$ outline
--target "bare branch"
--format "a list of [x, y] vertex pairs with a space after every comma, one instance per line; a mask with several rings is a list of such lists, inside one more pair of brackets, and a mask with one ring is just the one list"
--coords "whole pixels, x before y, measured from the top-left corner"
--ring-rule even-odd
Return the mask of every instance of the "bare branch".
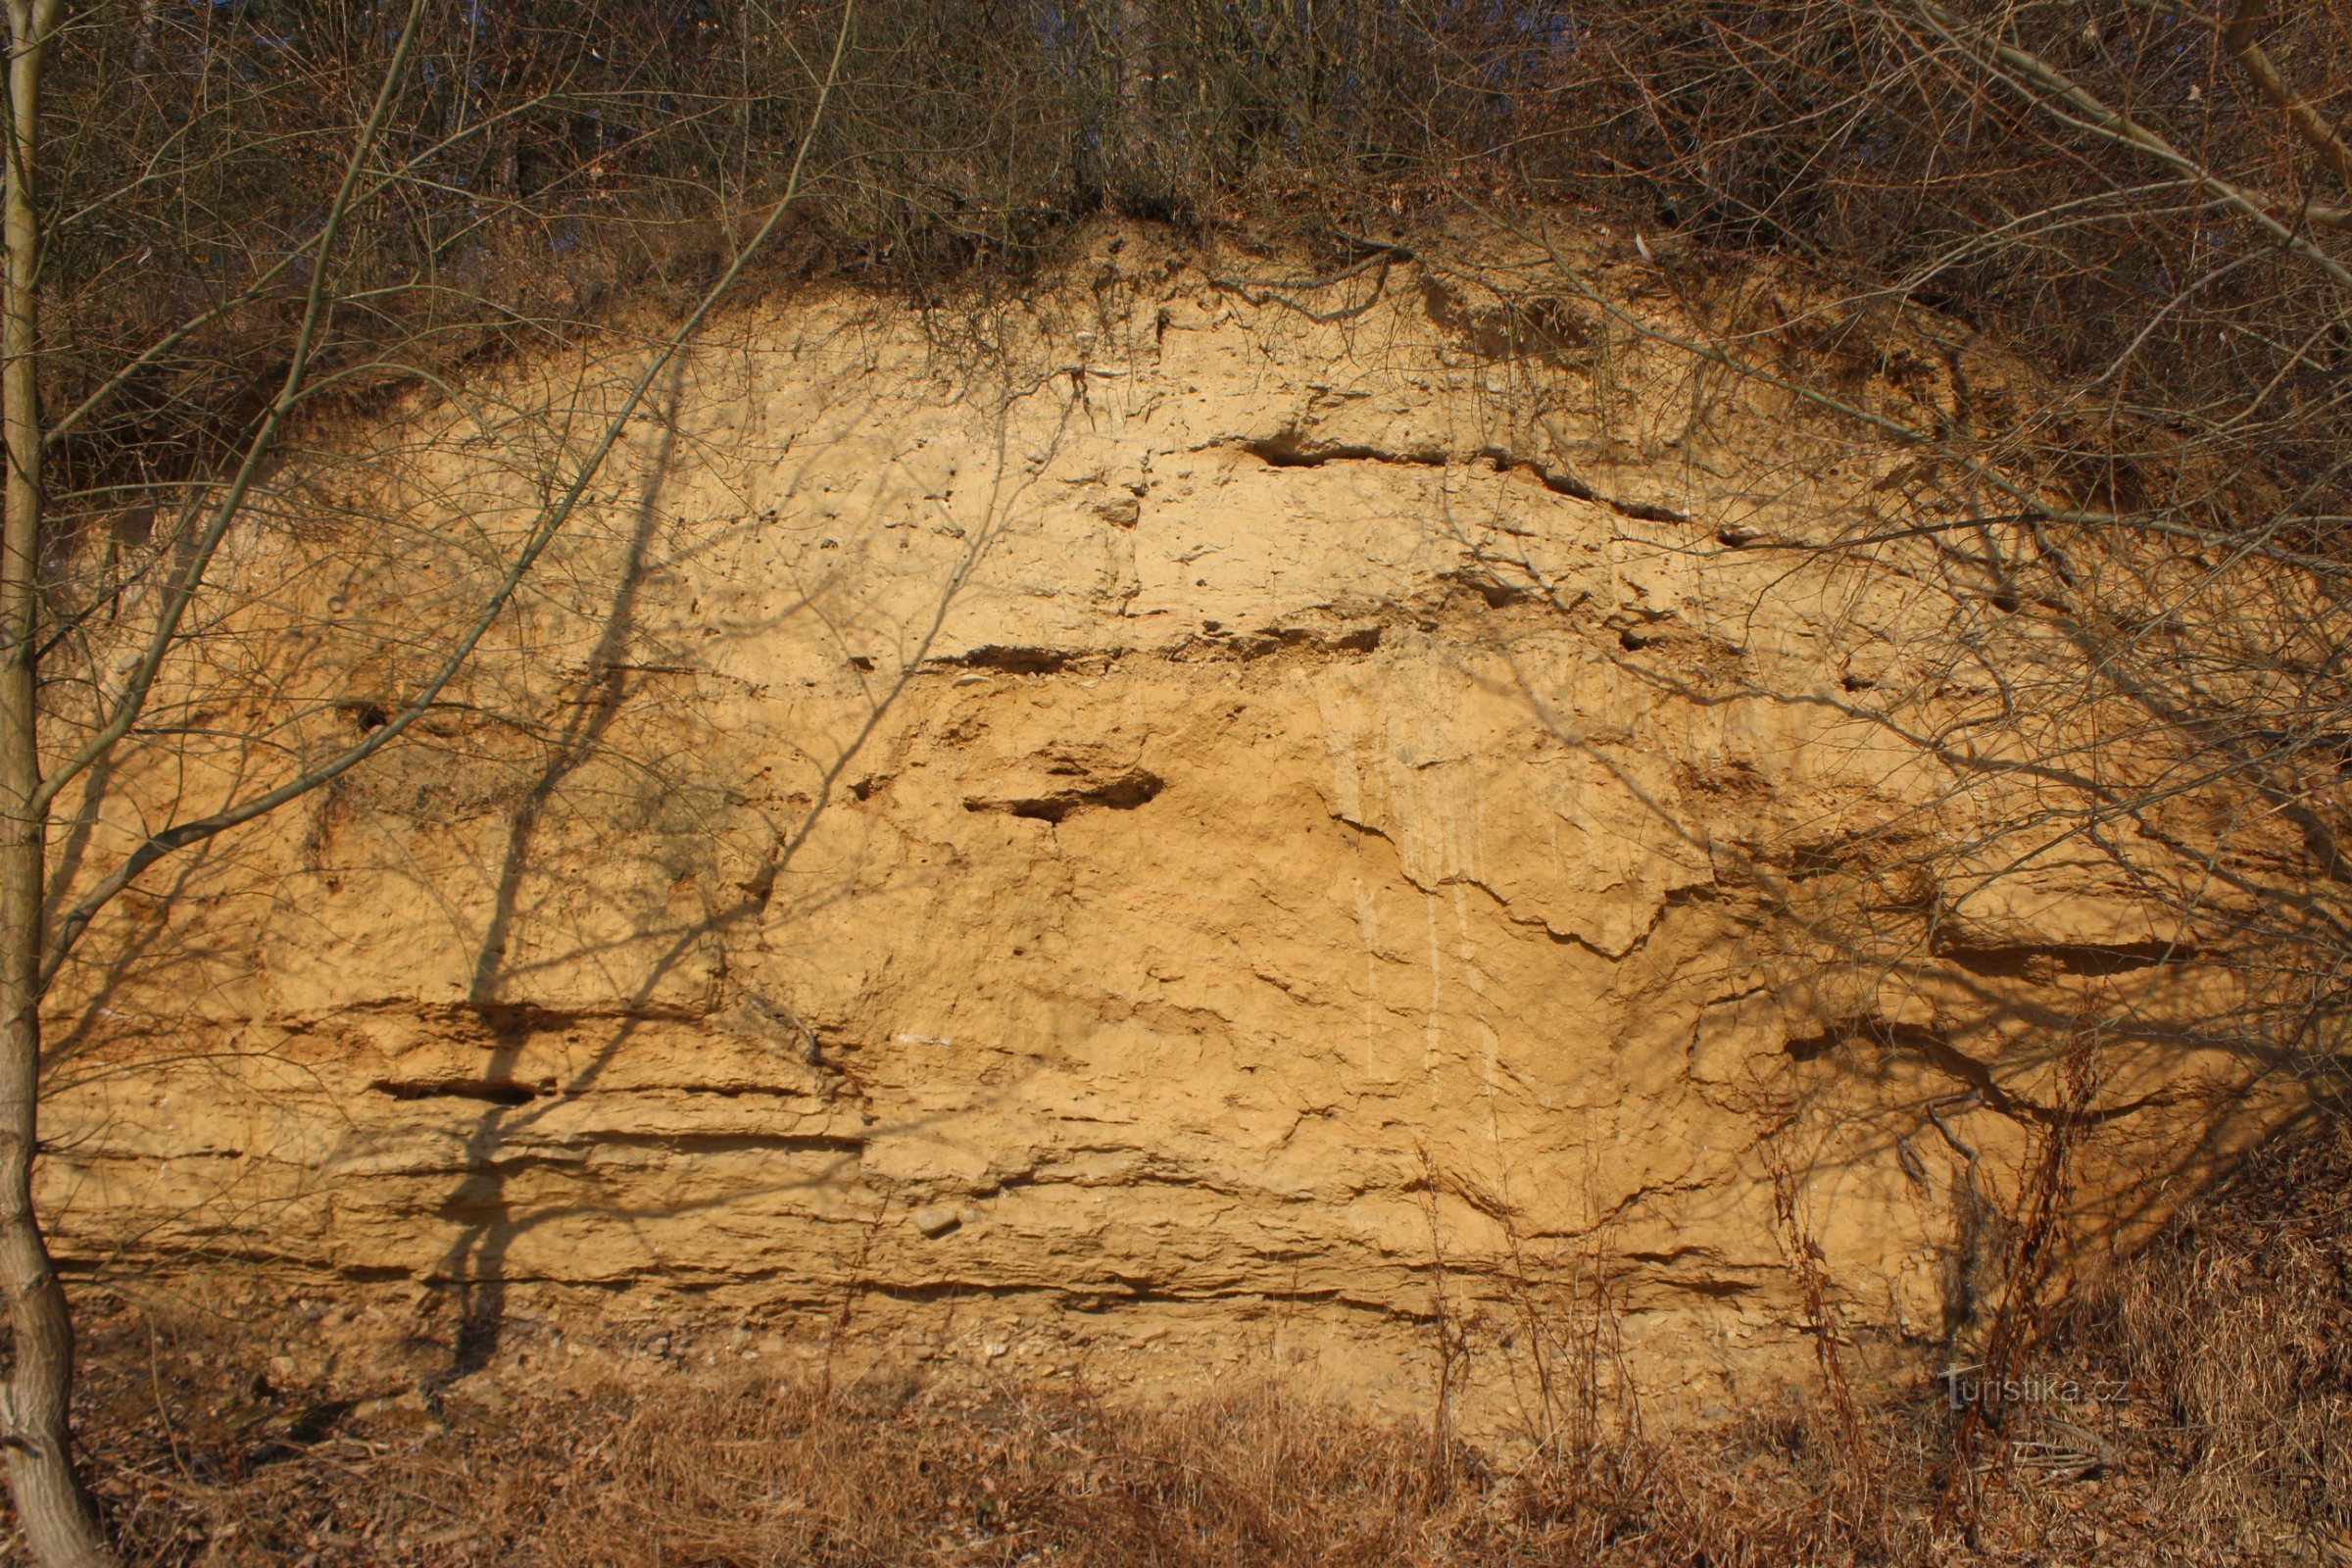
[[40, 982], [44, 990], [96, 913], [159, 858], [259, 817], [332, 781], [390, 744], [436, 705], [441, 694], [467, 662], [535, 564], [570, 517], [650, 390], [781, 224], [800, 197], [808, 154], [837, 82], [857, 11], [846, 5], [825, 77], [782, 192], [759, 229], [641, 370], [557, 502], [542, 512], [497, 586], [417, 695], [358, 744], [277, 787], [196, 819], [167, 827], [152, 834], [59, 919], [41, 959]]

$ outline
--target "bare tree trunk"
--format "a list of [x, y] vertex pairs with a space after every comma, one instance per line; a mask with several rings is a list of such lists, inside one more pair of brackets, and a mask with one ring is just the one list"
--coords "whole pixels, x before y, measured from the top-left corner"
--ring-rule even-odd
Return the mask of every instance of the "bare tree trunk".
[[0, 302], [0, 431], [7, 457], [4, 528], [0, 528], [0, 1287], [10, 1331], [11, 1365], [0, 1391], [0, 1433], [21, 1526], [33, 1558], [45, 1568], [92, 1568], [112, 1562], [94, 1508], [74, 1474], [70, 1422], [74, 1348], [67, 1304], [34, 1215], [30, 1183], [38, 1140], [40, 951], [45, 811], [35, 800], [39, 782], [35, 698], [37, 568], [41, 515], [41, 442], [35, 360], [38, 235], [32, 190], [40, 71], [60, 0], [9, 0], [8, 137], [4, 191], [5, 297]]
[[2344, 190], [2352, 192], [2352, 149], [2335, 132], [2324, 116], [2287, 85], [2271, 59], [2255, 37], [2266, 18], [2268, 0], [2240, 0], [2235, 15], [2223, 32], [2224, 44], [2264, 96], [2286, 115], [2299, 135], [2318, 152]]

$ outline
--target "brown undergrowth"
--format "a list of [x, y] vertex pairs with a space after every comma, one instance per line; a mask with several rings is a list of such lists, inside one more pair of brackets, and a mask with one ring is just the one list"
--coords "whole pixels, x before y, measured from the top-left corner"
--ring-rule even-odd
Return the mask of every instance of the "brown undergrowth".
[[2155, 1244], [2107, 1276], [2061, 1334], [2061, 1343], [2127, 1363], [2138, 1390], [2145, 1428], [2170, 1448], [2166, 1458], [2179, 1480], [2167, 1499], [2188, 1531], [2315, 1562], [2352, 1563], [2352, 1133], [2334, 1122], [2316, 1135], [2283, 1140], [2259, 1152], [2230, 1182], [2185, 1208]]
[[[1530, 1452], [1507, 1456], [1290, 1397], [1276, 1385], [1244, 1386], [1174, 1409], [1140, 1410], [1043, 1383], [950, 1384], [917, 1370], [883, 1368], [849, 1377], [728, 1374], [562, 1386], [488, 1402], [437, 1387], [422, 1363], [407, 1396], [356, 1403], [303, 1385], [270, 1350], [301, 1326], [94, 1299], [81, 1422], [90, 1473], [130, 1564], [679, 1565], [1379, 1565], [2345, 1562], [2352, 1488], [2352, 1136], [2334, 1125], [2265, 1151], [2017, 1356], [2011, 1396], [1956, 1412], [1925, 1351], [1916, 1388], [1765, 1405], [1712, 1430], [1660, 1431], [1660, 1422], [1569, 1423]], [[1937, 1517], [1965, 1463], [1967, 1517]]]

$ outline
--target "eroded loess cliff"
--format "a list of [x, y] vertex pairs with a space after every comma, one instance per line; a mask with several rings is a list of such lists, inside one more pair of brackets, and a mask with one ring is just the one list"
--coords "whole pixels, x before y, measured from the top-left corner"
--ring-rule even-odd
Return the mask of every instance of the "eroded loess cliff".
[[[2123, 852], [2081, 834], [2082, 802], [2164, 745], [2088, 701], [2063, 617], [1914, 540], [1827, 555], [1801, 547], [1917, 522], [1901, 465], [1773, 387], [1709, 374], [1606, 315], [1554, 301], [1539, 334], [1461, 274], [1396, 258], [1309, 288], [1296, 257], [1200, 256], [1143, 230], [1107, 230], [1021, 304], [926, 311], [841, 290], [748, 307], [705, 333], [433, 720], [341, 783], [146, 881], [94, 927], [54, 994], [46, 1199], [71, 1266], [151, 1277], [212, 1267], [404, 1285], [480, 1357], [510, 1316], [593, 1301], [612, 1323], [710, 1312], [854, 1331], [912, 1353], [1035, 1356], [1117, 1385], [1194, 1381], [1262, 1352], [1298, 1378], [1425, 1398], [1444, 1344], [1466, 1407], [1505, 1420], [1543, 1347], [1595, 1346], [1668, 1414], [1810, 1372], [1819, 1322], [1887, 1366], [1969, 1334], [2034, 1138], [2070, 1116], [2086, 1130], [2066, 1207], [2086, 1246], [2127, 1237], [2274, 1114], [2214, 1107], [2257, 1074], [2260, 985], [2178, 895], [2217, 861], [2288, 875], [2298, 844], [2230, 801], [2183, 794]], [[287, 526], [252, 543], [176, 698], [192, 712], [292, 703], [270, 744], [298, 754], [384, 721], [636, 352], [615, 339], [397, 412], [287, 480]], [[269, 748], [190, 741], [195, 723], [145, 740], [60, 848], [62, 881], [181, 801], [271, 765]], [[1690, 302], [1631, 258], [1592, 266], [1635, 323], [1684, 320]], [[1862, 380], [1932, 412], [1969, 394], [1947, 364], [1881, 362]]]

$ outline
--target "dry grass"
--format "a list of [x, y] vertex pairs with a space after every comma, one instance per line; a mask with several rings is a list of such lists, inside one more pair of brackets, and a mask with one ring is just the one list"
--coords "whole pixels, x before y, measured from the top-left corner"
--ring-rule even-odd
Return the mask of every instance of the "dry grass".
[[[1077, 1391], [1008, 1383], [982, 1394], [888, 1369], [831, 1389], [822, 1382], [676, 1375], [474, 1402], [457, 1394], [355, 1404], [299, 1385], [269, 1352], [299, 1327], [259, 1314], [241, 1321], [92, 1301], [83, 1420], [90, 1469], [131, 1564], [699, 1565], [1393, 1565], [2344, 1562], [2351, 1488], [2352, 1136], [2334, 1127], [2262, 1155], [2082, 1305], [2019, 1370], [2132, 1379], [2133, 1398], [2097, 1409], [2024, 1404], [1989, 1412], [1971, 1444], [1981, 1465], [1970, 1508], [1935, 1521], [1951, 1483], [1958, 1423], [1932, 1384], [1865, 1406], [1852, 1426], [1822, 1401], [1754, 1414], [1722, 1429], [1662, 1436], [1594, 1433], [1510, 1462], [1408, 1425], [1375, 1423], [1259, 1387], [1158, 1412], [1116, 1407]], [[2097, 1451], [2095, 1463], [2048, 1463], [2068, 1446]]]
[[[91, 1462], [135, 1563], [513, 1564], [1279, 1564], [1787, 1562], [1860, 1560], [1850, 1528], [1804, 1500], [1802, 1439], [1772, 1460], [1777, 1483], [1758, 1488], [1703, 1449], [1616, 1444], [1502, 1469], [1456, 1446], [1442, 1458], [1425, 1431], [1363, 1422], [1258, 1388], [1165, 1414], [1116, 1410], [1082, 1396], [1014, 1388], [981, 1398], [941, 1396], [899, 1377], [871, 1378], [830, 1395], [811, 1384], [758, 1379], [524, 1398], [501, 1412], [459, 1406], [322, 1413], [288, 1397], [260, 1419], [242, 1400], [254, 1379], [232, 1355], [192, 1386], [185, 1326], [160, 1337], [164, 1398], [140, 1392], [136, 1366], [93, 1373], [121, 1401]], [[164, 1431], [159, 1409], [207, 1410], [204, 1430]]]
[[2352, 1561], [2352, 1137], [2335, 1125], [2321, 1134], [2265, 1149], [2228, 1184], [2182, 1212], [2163, 1239], [2107, 1280], [2071, 1338], [2124, 1349], [2136, 1382], [2162, 1402], [2148, 1417], [2179, 1446], [2177, 1505], [2190, 1524], [2211, 1538], [2282, 1537], [2295, 1541], [2316, 1560]]

